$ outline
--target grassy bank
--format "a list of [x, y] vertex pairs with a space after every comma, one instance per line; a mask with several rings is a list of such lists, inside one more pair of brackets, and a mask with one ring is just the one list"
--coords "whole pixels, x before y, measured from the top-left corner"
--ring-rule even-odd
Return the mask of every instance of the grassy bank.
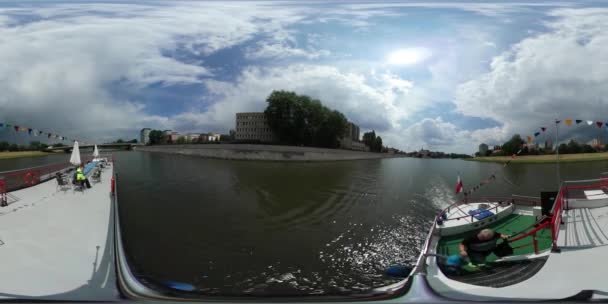
[[16, 152], [0, 152], [0, 159], [8, 159], [15, 158], [30, 157], [45, 156], [50, 154], [50, 153], [38, 151], [20, 151]]
[[[600, 153], [589, 153], [571, 154], [567, 154], [559, 155], [559, 162], [574, 162], [597, 161], [601, 161], [608, 160], [608, 152], [604, 152]], [[557, 162], [556, 155], [527, 155], [525, 156], [518, 156], [512, 160], [512, 163], [553, 163]], [[475, 161], [486, 162], [494, 162], [503, 163], [507, 161], [512, 158], [509, 156], [495, 156], [493, 157], [480, 157], [470, 158], [469, 160]]]

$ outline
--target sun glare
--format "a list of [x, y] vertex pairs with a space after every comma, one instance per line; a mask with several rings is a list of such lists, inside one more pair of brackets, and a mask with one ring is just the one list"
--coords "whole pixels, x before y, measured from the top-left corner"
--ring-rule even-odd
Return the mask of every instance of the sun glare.
[[401, 49], [393, 52], [389, 54], [387, 60], [389, 64], [400, 65], [409, 65], [418, 63], [424, 60], [428, 57], [428, 53], [425, 49], [415, 48], [410, 48], [406, 49]]

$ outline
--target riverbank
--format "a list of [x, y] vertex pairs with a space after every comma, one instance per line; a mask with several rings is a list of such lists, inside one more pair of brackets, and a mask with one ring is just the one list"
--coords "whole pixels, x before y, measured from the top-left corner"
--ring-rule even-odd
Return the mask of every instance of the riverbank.
[[46, 156], [52, 154], [52, 153], [45, 152], [39, 151], [18, 151], [16, 152], [0, 152], [0, 159], [9, 159], [16, 158], [33, 157]]
[[[604, 152], [600, 153], [590, 153], [568, 154], [559, 155], [559, 163], [574, 162], [604, 161], [608, 161], [608, 152]], [[557, 161], [556, 155], [527, 155], [525, 156], [518, 156], [512, 160], [512, 163], [556, 163]], [[492, 157], [480, 157], [470, 158], [469, 160], [473, 161], [486, 162], [492, 162], [503, 163], [511, 159], [511, 156], [496, 156]]]
[[365, 159], [375, 159], [404, 157], [400, 155], [381, 153], [364, 152], [336, 149], [330, 149], [306, 147], [263, 145], [241, 144], [205, 144], [203, 145], [168, 145], [148, 146], [138, 147], [137, 151], [155, 152], [186, 155], [190, 155], [208, 158], [238, 160], [286, 161], [314, 162], [319, 161], [360, 160]]

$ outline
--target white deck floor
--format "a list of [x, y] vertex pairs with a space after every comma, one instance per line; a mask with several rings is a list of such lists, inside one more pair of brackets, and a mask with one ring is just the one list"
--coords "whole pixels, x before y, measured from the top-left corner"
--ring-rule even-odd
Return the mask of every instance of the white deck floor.
[[[511, 286], [500, 288], [481, 287], [462, 283], [446, 278], [435, 266], [431, 267], [427, 276], [428, 281], [431, 287], [442, 295], [454, 299], [464, 300], [531, 299], [545, 299], [549, 298], [558, 299], [574, 296], [583, 290], [594, 290], [601, 294], [608, 294], [608, 282], [605, 277], [608, 272], [608, 263], [604, 262], [608, 254], [608, 225], [608, 207], [569, 210], [564, 213], [564, 224], [561, 228], [557, 244], [565, 245], [560, 253], [548, 253], [548, 260], [541, 270], [531, 278], [523, 282]], [[596, 298], [602, 298], [598, 294]], [[429, 257], [429, 262], [433, 261]]]
[[57, 182], [53, 180], [28, 188], [12, 192], [12, 197], [19, 200], [6, 207], [0, 208], [0, 259], [2, 263], [0, 270], [0, 298], [74, 300], [81, 301], [90, 300], [107, 301], [120, 299], [115, 280], [113, 241], [113, 208], [109, 194], [112, 167], [103, 171], [101, 183], [92, 183], [92, 188], [84, 191], [57, 191]]

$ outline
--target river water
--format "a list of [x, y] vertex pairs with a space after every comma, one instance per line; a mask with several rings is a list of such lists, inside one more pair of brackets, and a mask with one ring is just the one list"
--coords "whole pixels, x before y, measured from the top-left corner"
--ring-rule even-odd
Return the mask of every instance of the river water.
[[[459, 160], [440, 160], [401, 158], [376, 160], [308, 163], [265, 162], [204, 159], [195, 157], [141, 152], [118, 152], [114, 155], [117, 162], [119, 207], [126, 249], [130, 263], [137, 275], [150, 284], [155, 285], [170, 281], [190, 283], [203, 293], [228, 295], [247, 294], [333, 294], [354, 293], [396, 281], [383, 276], [383, 269], [391, 264], [413, 263], [419, 253], [418, 249], [436, 212], [458, 198], [453, 194], [458, 174], [467, 189], [496, 172], [497, 178], [474, 195], [488, 196], [517, 194], [539, 196], [539, 191], [557, 191], [556, 165], [503, 165]], [[608, 170], [608, 162], [561, 164], [562, 179], [593, 178]], [[0, 161], [0, 168], [8, 167], [8, 160]], [[27, 160], [20, 160], [20, 165], [26, 166]]]

